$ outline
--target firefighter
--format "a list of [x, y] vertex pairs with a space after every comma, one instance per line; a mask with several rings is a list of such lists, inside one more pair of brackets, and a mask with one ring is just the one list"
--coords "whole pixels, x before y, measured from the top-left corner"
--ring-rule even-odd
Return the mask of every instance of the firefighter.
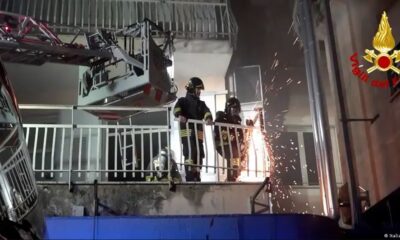
[[[227, 181], [235, 182], [239, 176], [240, 156], [239, 152], [240, 152], [243, 141], [243, 130], [236, 128], [229, 128], [216, 125], [214, 128], [216, 147], [217, 147], [217, 151], [221, 156], [227, 160], [227, 165], [228, 169], [227, 176]], [[241, 117], [239, 116], [241, 112], [241, 108], [240, 101], [234, 97], [230, 97], [226, 103], [224, 112], [221, 111], [217, 112], [215, 122], [241, 125]]]
[[176, 118], [179, 118], [180, 124], [180, 132], [183, 148], [183, 153], [185, 160], [185, 167], [186, 181], [192, 181], [199, 182], [201, 181], [200, 174], [201, 167], [204, 156], [203, 141], [203, 124], [190, 122], [187, 124], [188, 119], [201, 120], [205, 120], [207, 125], [211, 125], [213, 119], [210, 111], [205, 102], [200, 100], [200, 96], [201, 90], [204, 90], [204, 86], [202, 80], [196, 76], [190, 79], [185, 87], [187, 91], [186, 96], [179, 98], [174, 108], [174, 114]]
[[[168, 158], [168, 150], [167, 148], [163, 148], [158, 155], [154, 158], [147, 168], [147, 170], [152, 170], [155, 172], [149, 172], [149, 173], [146, 177], [146, 181], [168, 181], [170, 180], [174, 182], [181, 182], [181, 177], [179, 173], [177, 165], [173, 157], [173, 151], [169, 149], [169, 161]], [[168, 173], [168, 169], [170, 169], [169, 174]], [[152, 164], [151, 168], [150, 164]]]

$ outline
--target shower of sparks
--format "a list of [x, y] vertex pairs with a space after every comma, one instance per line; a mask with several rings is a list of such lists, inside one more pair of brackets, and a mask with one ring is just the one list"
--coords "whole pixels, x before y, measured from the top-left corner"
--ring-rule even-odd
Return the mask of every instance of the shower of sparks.
[[[315, 213], [316, 208], [315, 205], [311, 205], [307, 202], [298, 204], [302, 196], [301, 190], [293, 189], [292, 186], [303, 184], [297, 180], [293, 180], [289, 183], [283, 181], [283, 176], [287, 176], [301, 169], [305, 169], [308, 173], [316, 174], [316, 171], [306, 164], [303, 165], [293, 157], [292, 152], [299, 158], [299, 148], [304, 148], [303, 144], [297, 145], [297, 139], [290, 139], [287, 144], [276, 144], [275, 141], [278, 141], [285, 129], [283, 122], [286, 115], [289, 111], [287, 108], [274, 113], [274, 116], [269, 116], [265, 124], [266, 129], [265, 140], [269, 148], [269, 153], [271, 157], [270, 168], [272, 183], [272, 199], [278, 212], [306, 213]], [[269, 74], [265, 73], [265, 76], [269, 76], [268, 84], [264, 84], [264, 96], [268, 96], [264, 100], [264, 106], [268, 109], [272, 102], [273, 102], [282, 95], [287, 93], [286, 89], [293, 83], [297, 85], [303, 84], [301, 80], [293, 79], [293, 77], [289, 77], [285, 80], [280, 79], [279, 70], [289, 71], [283, 62], [278, 59], [278, 52], [273, 53], [273, 60], [271, 65]], [[293, 43], [300, 42], [300, 38], [296, 37]], [[296, 200], [298, 203], [294, 204]]]
[[290, 26], [287, 33], [289, 35], [294, 26], [294, 21], [293, 21]]
[[279, 60], [277, 59], [275, 59], [272, 64], [270, 69], [272, 70], [277, 68], [279, 64]]
[[296, 38], [292, 44], [293, 46], [298, 42], [299, 38], [300, 37], [296, 37]]

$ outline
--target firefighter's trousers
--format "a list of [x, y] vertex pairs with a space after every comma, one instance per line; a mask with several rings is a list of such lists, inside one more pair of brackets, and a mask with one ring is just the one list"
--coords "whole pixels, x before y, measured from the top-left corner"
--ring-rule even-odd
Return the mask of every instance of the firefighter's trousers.
[[[240, 169], [239, 168], [240, 164], [239, 151], [237, 146], [233, 143], [230, 148], [228, 143], [223, 146], [224, 147], [218, 146], [217, 147], [217, 151], [225, 160], [226, 158], [227, 168], [227, 181], [231, 181], [234, 182], [238, 179]], [[231, 153], [232, 150], [232, 155]]]
[[201, 167], [204, 156], [203, 141], [194, 137], [182, 137], [181, 139], [183, 147], [183, 153], [185, 160], [185, 167], [186, 181], [194, 181], [199, 182], [201, 181], [200, 174]]

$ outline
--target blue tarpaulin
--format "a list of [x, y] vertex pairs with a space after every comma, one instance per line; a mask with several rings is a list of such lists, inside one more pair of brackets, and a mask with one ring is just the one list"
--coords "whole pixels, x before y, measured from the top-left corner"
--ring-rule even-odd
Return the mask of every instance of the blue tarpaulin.
[[326, 217], [310, 215], [282, 214], [264, 214], [262, 215], [217, 215], [213, 216], [207, 215], [181, 216], [127, 216], [71, 217], [50, 217], [46, 218], [46, 239], [320, 239], [335, 238], [339, 237], [339, 232], [337, 224], [332, 220]]

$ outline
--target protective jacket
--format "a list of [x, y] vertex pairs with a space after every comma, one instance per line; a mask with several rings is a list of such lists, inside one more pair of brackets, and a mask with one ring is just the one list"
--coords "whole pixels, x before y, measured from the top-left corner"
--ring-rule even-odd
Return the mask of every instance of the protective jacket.
[[236, 115], [231, 115], [221, 111], [216, 113], [216, 117], [214, 130], [215, 138], [216, 149], [219, 154], [227, 160], [227, 165], [228, 169], [227, 174], [227, 181], [236, 181], [239, 175], [239, 167], [241, 162], [240, 157], [241, 146], [243, 142], [243, 132], [241, 128], [230, 127], [218, 125], [218, 122], [223, 123], [234, 124], [241, 125], [241, 118]]
[[[222, 138], [223, 145], [228, 145], [230, 141], [231, 142], [236, 143], [236, 142], [241, 143], [243, 142], [243, 133], [242, 129], [238, 129], [237, 127], [235, 132], [235, 128], [231, 127], [228, 130], [228, 127], [222, 126], [219, 127], [215, 125], [214, 130], [216, 143], [217, 147], [221, 145], [221, 136]], [[220, 111], [216, 113], [216, 118], [215, 122], [216, 122], [241, 125], [241, 118], [238, 116], [233, 116], [221, 111]], [[238, 147], [235, 144], [234, 147]], [[230, 136], [227, 135], [229, 134]]]
[[[192, 94], [187, 93], [186, 97], [179, 98], [174, 108], [174, 113], [175, 117], [179, 117], [180, 114], [188, 119], [203, 120], [211, 119], [212, 121], [212, 116], [210, 111], [208, 107], [206, 106], [205, 102], [200, 100], [199, 98]], [[186, 123], [180, 123], [180, 130], [181, 128], [180, 136], [185, 137], [189, 136], [194, 137], [195, 135], [194, 130], [195, 132], [195, 127], [193, 123], [189, 123], [188, 129], [186, 129]], [[198, 139], [203, 139], [203, 128], [202, 124], [197, 124]]]

